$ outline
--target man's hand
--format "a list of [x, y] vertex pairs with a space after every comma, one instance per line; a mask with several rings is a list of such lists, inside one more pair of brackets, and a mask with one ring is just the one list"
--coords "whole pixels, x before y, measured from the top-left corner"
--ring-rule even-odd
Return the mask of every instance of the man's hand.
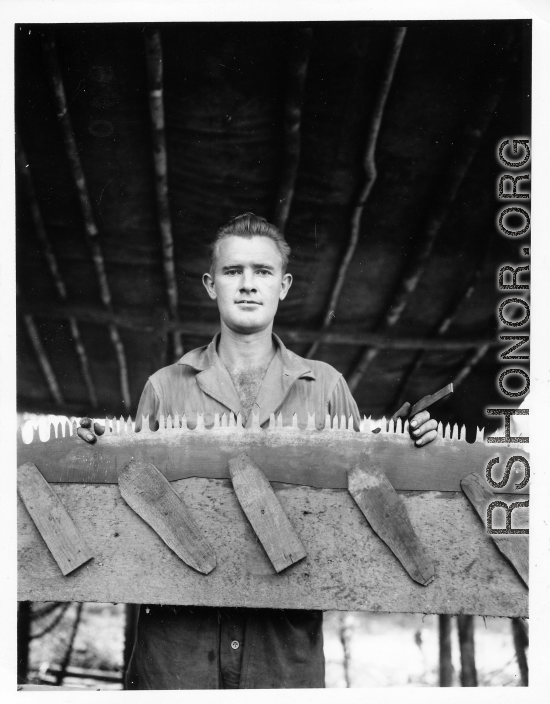
[[[429, 411], [425, 410], [418, 413], [410, 419], [409, 426], [409, 431], [411, 436], [415, 441], [415, 446], [423, 446], [428, 444], [437, 438], [437, 421], [430, 418]], [[411, 407], [410, 403], [406, 402], [392, 417], [392, 421], [398, 418], [408, 418]]]
[[105, 429], [103, 426], [89, 418], [86, 417], [81, 419], [80, 426], [77, 430], [77, 435], [87, 443], [92, 444], [96, 442], [98, 436], [104, 435]]

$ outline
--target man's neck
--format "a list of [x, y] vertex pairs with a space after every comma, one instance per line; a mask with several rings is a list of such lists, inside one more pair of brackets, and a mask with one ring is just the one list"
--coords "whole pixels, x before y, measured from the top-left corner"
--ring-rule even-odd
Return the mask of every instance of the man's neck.
[[236, 332], [227, 327], [222, 320], [222, 327], [218, 350], [218, 354], [221, 360], [228, 369], [237, 371], [251, 369], [266, 368], [275, 353], [275, 347], [272, 337], [272, 326], [265, 330], [256, 333], [244, 334]]

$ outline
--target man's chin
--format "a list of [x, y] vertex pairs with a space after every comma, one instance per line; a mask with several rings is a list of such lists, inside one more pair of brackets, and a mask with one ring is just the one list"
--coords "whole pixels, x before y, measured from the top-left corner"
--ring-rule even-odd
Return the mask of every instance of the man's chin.
[[238, 334], [248, 335], [261, 332], [271, 327], [272, 321], [261, 321], [249, 319], [228, 322], [226, 320], [225, 323], [229, 329]]

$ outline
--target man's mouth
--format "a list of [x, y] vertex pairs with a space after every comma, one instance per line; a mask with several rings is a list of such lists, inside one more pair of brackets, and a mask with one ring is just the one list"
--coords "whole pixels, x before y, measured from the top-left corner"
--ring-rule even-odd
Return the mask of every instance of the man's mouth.
[[243, 299], [236, 301], [236, 304], [257, 305], [262, 305], [260, 302], [252, 300]]

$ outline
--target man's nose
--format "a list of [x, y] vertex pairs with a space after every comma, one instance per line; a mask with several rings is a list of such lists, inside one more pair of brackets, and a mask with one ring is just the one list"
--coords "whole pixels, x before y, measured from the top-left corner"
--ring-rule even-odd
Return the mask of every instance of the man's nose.
[[250, 270], [245, 269], [242, 274], [241, 280], [240, 284], [241, 284], [240, 288], [244, 291], [255, 291], [255, 284], [253, 272]]

